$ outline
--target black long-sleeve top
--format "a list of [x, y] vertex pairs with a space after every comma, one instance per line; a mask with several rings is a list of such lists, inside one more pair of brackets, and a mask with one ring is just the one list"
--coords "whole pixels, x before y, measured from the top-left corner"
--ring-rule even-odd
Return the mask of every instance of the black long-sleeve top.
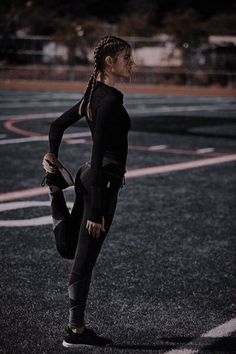
[[[101, 200], [102, 170], [103, 157], [109, 157], [119, 162], [123, 169], [125, 170], [128, 148], [128, 132], [130, 128], [130, 119], [128, 114], [123, 105], [123, 94], [118, 90], [97, 80], [91, 101], [92, 121], [87, 119], [88, 124], [91, 131], [93, 142], [91, 161], [91, 198], [92, 204], [91, 213], [89, 216], [89, 220], [100, 223], [102, 219]], [[49, 134], [49, 140], [50, 152], [57, 156], [64, 131], [70, 126], [82, 118], [78, 113], [78, 109], [80, 101], [71, 108], [65, 112], [51, 124]]]

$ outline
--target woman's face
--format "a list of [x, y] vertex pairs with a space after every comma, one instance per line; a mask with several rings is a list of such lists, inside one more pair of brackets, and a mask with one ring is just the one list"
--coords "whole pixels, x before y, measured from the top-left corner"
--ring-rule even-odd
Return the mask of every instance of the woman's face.
[[113, 62], [112, 69], [112, 74], [123, 78], [129, 78], [131, 74], [133, 64], [134, 64], [132, 57], [132, 55], [131, 50], [127, 50], [125, 49], [121, 51]]

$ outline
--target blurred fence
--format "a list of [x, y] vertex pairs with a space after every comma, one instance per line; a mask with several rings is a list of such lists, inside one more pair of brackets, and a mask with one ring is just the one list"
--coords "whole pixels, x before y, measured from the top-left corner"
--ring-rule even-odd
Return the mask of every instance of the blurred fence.
[[[137, 84], [152, 84], [198, 86], [203, 86], [218, 85], [224, 87], [228, 86], [231, 87], [236, 87], [236, 73], [232, 73], [221, 71], [220, 72], [196, 70], [198, 71], [188, 71], [169, 69], [169, 70], [161, 68], [135, 68], [132, 77], [132, 83]], [[72, 81], [87, 82], [94, 67], [90, 66], [79, 66], [57, 65], [30, 65], [28, 66], [0, 66], [0, 80], [7, 80], [19, 79], [24, 80], [39, 80]]]
[[[134, 69], [132, 83], [198, 86], [207, 86], [214, 85], [236, 87], [236, 46], [232, 44], [231, 46], [212, 46], [205, 43], [197, 48], [190, 48], [186, 42], [182, 47], [176, 45], [170, 36], [162, 35], [155, 39], [142, 37], [130, 37], [125, 38], [132, 45], [135, 61], [138, 65]], [[1, 56], [0, 75], [0, 80], [11, 80], [15, 79], [34, 80], [87, 81], [93, 69], [92, 64], [94, 43], [84, 39], [85, 37], [64, 39], [41, 36], [27, 36], [21, 37], [11, 36], [6, 38], [2, 36], [0, 39], [0, 52]], [[148, 58], [145, 63], [145, 57]]]

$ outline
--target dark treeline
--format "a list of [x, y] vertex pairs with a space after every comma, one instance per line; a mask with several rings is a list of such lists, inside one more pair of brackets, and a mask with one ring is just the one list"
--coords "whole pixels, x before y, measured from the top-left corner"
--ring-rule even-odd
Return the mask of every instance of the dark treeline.
[[0, 29], [1, 33], [14, 35], [18, 29], [24, 29], [29, 35], [70, 35], [80, 25], [88, 35], [96, 30], [100, 24], [104, 22], [117, 25], [118, 33], [124, 35], [129, 35], [149, 36], [159, 32], [174, 33], [179, 33], [192, 31], [199, 35], [206, 33], [217, 34], [236, 34], [236, 1], [230, 0], [221, 1], [221, 0], [210, 1], [202, 0], [180, 0], [176, 1], [172, 0], [121, 0], [117, 1], [103, 0], [2, 0], [0, 4]]

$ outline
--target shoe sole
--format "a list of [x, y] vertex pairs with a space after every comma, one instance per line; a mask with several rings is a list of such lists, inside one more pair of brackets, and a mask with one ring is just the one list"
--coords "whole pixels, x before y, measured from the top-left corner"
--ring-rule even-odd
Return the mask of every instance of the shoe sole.
[[62, 345], [67, 348], [92, 348], [97, 347], [102, 348], [111, 346], [111, 344], [102, 345], [98, 346], [100, 345], [94, 345], [81, 343], [80, 345], [80, 343], [76, 344], [72, 343], [69, 343], [64, 340], [63, 339]]

